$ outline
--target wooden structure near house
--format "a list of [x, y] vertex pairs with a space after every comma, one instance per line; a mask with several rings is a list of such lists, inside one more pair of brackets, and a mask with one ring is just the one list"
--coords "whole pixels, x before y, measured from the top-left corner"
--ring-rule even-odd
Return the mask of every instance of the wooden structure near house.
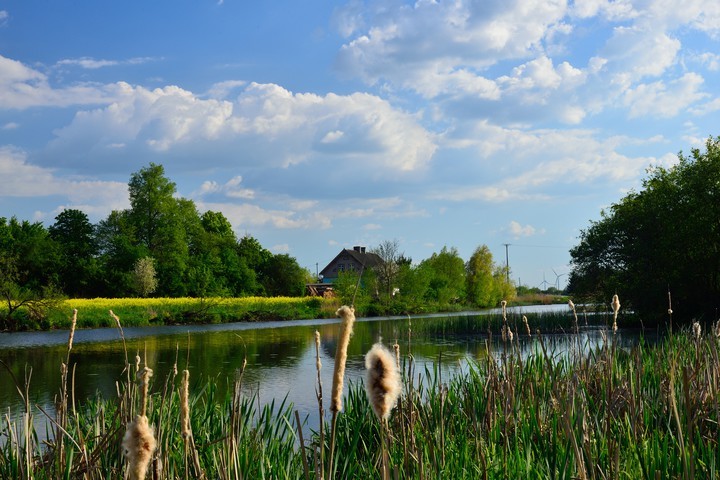
[[366, 247], [362, 246], [354, 246], [353, 249], [344, 249], [318, 273], [320, 278], [318, 283], [305, 285], [309, 295], [325, 296], [332, 291], [332, 284], [338, 277], [341, 272], [350, 272], [354, 271], [358, 272], [372, 268], [383, 261], [377, 254], [366, 251]]

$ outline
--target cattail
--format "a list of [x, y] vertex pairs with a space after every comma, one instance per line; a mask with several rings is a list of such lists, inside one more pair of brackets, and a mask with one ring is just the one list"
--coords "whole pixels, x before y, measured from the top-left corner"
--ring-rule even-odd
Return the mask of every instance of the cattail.
[[524, 314], [522, 317], [523, 322], [525, 326], [526, 330], [528, 336], [531, 336], [531, 331], [527, 317]]
[[188, 439], [192, 434], [190, 425], [189, 394], [189, 372], [186, 368], [183, 372], [180, 388], [180, 413], [181, 433], [184, 438]]
[[510, 327], [509, 326], [507, 330], [508, 338], [509, 342], [513, 342], [514, 335]]
[[700, 340], [701, 334], [701, 326], [699, 322], [695, 321], [692, 326], [693, 334], [696, 340]]
[[366, 390], [369, 401], [376, 415], [383, 420], [387, 420], [396, 403], [401, 391], [401, 383], [399, 371], [397, 366], [390, 351], [380, 343], [376, 343], [365, 356], [366, 378]]
[[618, 328], [617, 323], [617, 318], [620, 307], [620, 304], [619, 299], [617, 294], [615, 294], [612, 299], [611, 305], [613, 312], [613, 323], [612, 327], [613, 333], [614, 335], [616, 333]]
[[[146, 366], [141, 370], [137, 372], [137, 378], [140, 382], [142, 390], [142, 416], [144, 416], [146, 412], [147, 398], [149, 386], [149, 380], [153, 374], [153, 370]], [[139, 360], [139, 357], [135, 358]]]
[[337, 310], [336, 314], [342, 319], [341, 326], [340, 335], [336, 351], [333, 375], [333, 382], [331, 396], [331, 412], [336, 413], [342, 411], [342, 396], [344, 381], [344, 375], [347, 356], [347, 350], [355, 318], [353, 307], [343, 306]]
[[149, 425], [147, 417], [143, 415], [138, 415], [134, 421], [129, 423], [122, 442], [125, 457], [128, 463], [128, 478], [131, 480], [141, 480], [145, 479], [149, 463], [156, 448], [156, 443], [152, 426]]
[[393, 347], [395, 355], [396, 364], [399, 370], [400, 366], [400, 347], [398, 343], [397, 342], [393, 344]]
[[572, 300], [568, 300], [568, 305], [571, 310], [572, 310], [574, 318], [574, 324], [576, 333], [579, 333], [579, 327], [576, 309], [574, 304]]
[[504, 323], [506, 320], [506, 310], [507, 302], [506, 300], [502, 300], [501, 302], [502, 314]]
[[319, 353], [320, 351], [320, 332], [316, 330], [314, 334], [316, 350], [316, 369], [319, 373], [320, 371], [322, 366]]
[[68, 354], [72, 348], [76, 326], [77, 320], [77, 313], [78, 313], [77, 309], [74, 309], [73, 317], [71, 323], [71, 327], [68, 340]]
[[507, 340], [507, 327], [504, 323], [501, 329], [501, 337], [504, 344]]

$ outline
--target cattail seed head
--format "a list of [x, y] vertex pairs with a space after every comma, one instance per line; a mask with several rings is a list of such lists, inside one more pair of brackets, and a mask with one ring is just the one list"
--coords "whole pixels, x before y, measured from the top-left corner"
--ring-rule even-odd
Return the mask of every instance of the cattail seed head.
[[73, 314], [69, 336], [68, 343], [68, 351], [69, 353], [72, 348], [75, 330], [76, 329], [77, 317], [77, 313], [78, 313], [77, 309], [74, 309]]
[[396, 404], [401, 391], [401, 381], [399, 371], [396, 363], [390, 351], [380, 343], [376, 343], [365, 356], [366, 378], [366, 390], [369, 401], [377, 417], [384, 420], [388, 419], [391, 411]]
[[183, 370], [182, 374], [183, 374], [180, 387], [180, 413], [181, 433], [184, 438], [188, 438], [191, 436], [191, 432], [189, 410], [189, 370]]
[[528, 336], [531, 336], [531, 331], [527, 317], [524, 314], [522, 317], [523, 322], [525, 326], [526, 330]]
[[145, 479], [149, 464], [156, 447], [156, 442], [154, 435], [153, 427], [149, 425], [147, 417], [143, 415], [138, 415], [134, 421], [128, 424], [122, 443], [124, 454], [128, 463], [128, 472], [130, 480], [141, 480]]
[[509, 326], [507, 330], [508, 336], [508, 338], [509, 342], [513, 342], [514, 335], [510, 327]]
[[333, 382], [331, 394], [331, 412], [336, 413], [342, 411], [342, 397], [344, 382], [344, 375], [347, 356], [347, 350], [355, 319], [354, 308], [346, 306], [342, 306], [337, 310], [336, 314], [342, 319], [339, 339], [336, 351], [333, 375]]
[[701, 336], [701, 326], [699, 322], [695, 321], [692, 326], [693, 334], [696, 340], [699, 340]]
[[568, 300], [568, 305], [571, 310], [575, 311], [575, 305], [572, 300]]
[[620, 304], [619, 299], [617, 294], [616, 294], [612, 297], [612, 301], [611, 304], [614, 314], [617, 316], [618, 313], [621, 305]]
[[400, 347], [398, 343], [397, 342], [393, 344], [394, 353], [395, 353], [396, 364], [399, 370], [400, 366]]
[[319, 351], [320, 353], [320, 332], [316, 330], [314, 334], [316, 350], [316, 369], [318, 372], [321, 370], [322, 364], [320, 358]]

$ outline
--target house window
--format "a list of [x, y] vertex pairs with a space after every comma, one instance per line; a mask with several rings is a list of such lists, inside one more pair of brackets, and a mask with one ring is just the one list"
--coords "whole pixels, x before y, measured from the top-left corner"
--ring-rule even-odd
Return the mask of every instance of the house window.
[[344, 272], [345, 270], [345, 265], [343, 264], [339, 264], [338, 267], [338, 271], [340, 272]]

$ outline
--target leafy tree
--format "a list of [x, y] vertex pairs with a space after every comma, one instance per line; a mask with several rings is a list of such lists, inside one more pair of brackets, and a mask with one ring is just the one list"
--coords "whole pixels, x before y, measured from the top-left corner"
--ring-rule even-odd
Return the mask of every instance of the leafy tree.
[[61, 258], [61, 263], [59, 268], [60, 284], [66, 294], [75, 297], [86, 297], [99, 293], [96, 288], [98, 268], [96, 257], [98, 252], [98, 247], [95, 234], [95, 229], [84, 212], [74, 209], [66, 209], [56, 216], [54, 224], [49, 227], [49, 235], [58, 245]]
[[140, 258], [149, 255], [147, 248], [136, 242], [135, 229], [129, 218], [129, 211], [124, 211], [114, 211], [104, 220], [99, 223], [96, 230], [96, 235], [99, 251], [99, 259], [102, 273], [103, 295], [110, 297], [120, 297], [129, 295], [134, 291], [133, 287], [132, 272], [136, 261]]
[[158, 283], [156, 275], [156, 271], [154, 265], [154, 261], [152, 257], [144, 257], [137, 260], [133, 269], [133, 285], [136, 292], [142, 297], [147, 297], [156, 290]]
[[269, 259], [265, 267], [265, 290], [267, 295], [272, 296], [303, 296], [305, 289], [305, 285], [308, 274], [307, 270], [300, 267], [295, 258], [285, 254], [276, 254]]
[[644, 316], [657, 319], [666, 317], [668, 290], [672, 293], [674, 316], [689, 319], [694, 317], [714, 319], [720, 292], [720, 138], [706, 141], [705, 152], [693, 148], [690, 156], [678, 155], [678, 163], [670, 168], [657, 167], [649, 171], [649, 177], [643, 181], [643, 189], [639, 192], [632, 192], [602, 213], [600, 219], [581, 232], [579, 244], [571, 250], [572, 268], [569, 280], [569, 290], [576, 295], [584, 294], [606, 302], [616, 293], [621, 297], [623, 304]]
[[495, 278], [493, 274], [495, 266], [492, 255], [489, 249], [485, 244], [476, 248], [466, 265], [466, 292], [468, 303], [481, 307], [485, 307], [492, 306], [497, 304]]
[[431, 257], [421, 262], [421, 267], [427, 269], [430, 277], [428, 293], [429, 298], [435, 301], [441, 305], [446, 305], [452, 303], [456, 303], [465, 298], [465, 262], [460, 258], [456, 248], [454, 247], [448, 250], [447, 247], [443, 247], [440, 253], [433, 253]]

